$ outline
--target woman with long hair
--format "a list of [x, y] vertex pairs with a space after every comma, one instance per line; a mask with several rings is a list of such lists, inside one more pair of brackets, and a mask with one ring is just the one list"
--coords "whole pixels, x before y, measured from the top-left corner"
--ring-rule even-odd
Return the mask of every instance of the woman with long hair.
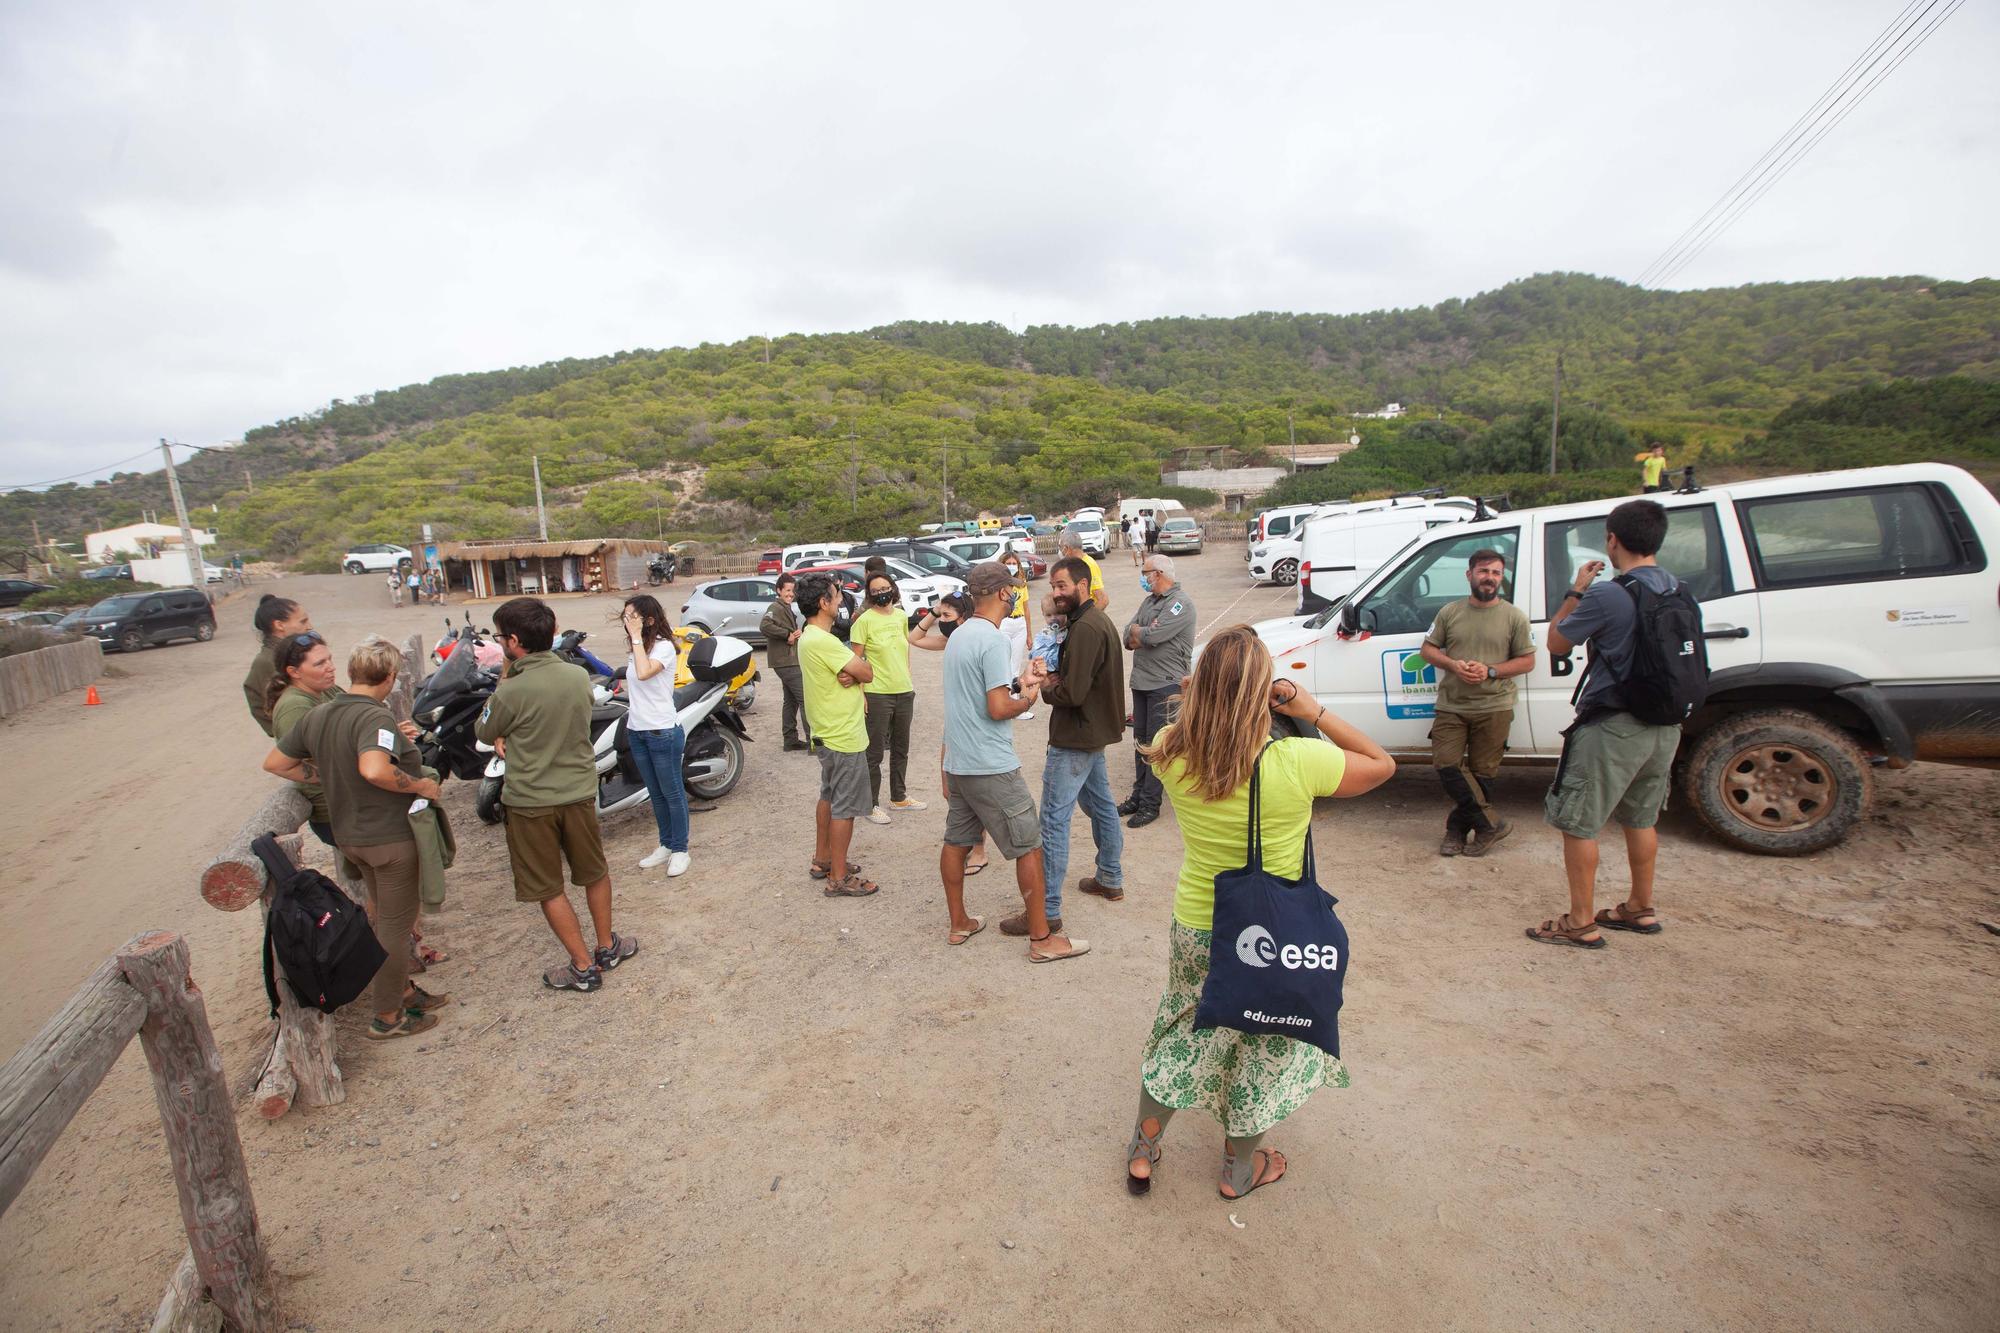
[[[1129, 1190], [1144, 1194], [1160, 1157], [1159, 1139], [1175, 1110], [1207, 1109], [1222, 1125], [1226, 1136], [1219, 1193], [1232, 1200], [1284, 1176], [1284, 1154], [1258, 1146], [1265, 1134], [1325, 1083], [1347, 1086], [1346, 1067], [1318, 1047], [1283, 1036], [1246, 1034], [1226, 1027], [1194, 1030], [1195, 1009], [1209, 970], [1216, 877], [1246, 864], [1251, 777], [1259, 776], [1263, 867], [1282, 879], [1300, 877], [1315, 797], [1353, 797], [1374, 789], [1394, 772], [1394, 762], [1380, 746], [1321, 706], [1291, 681], [1274, 682], [1270, 655], [1249, 625], [1233, 625], [1206, 644], [1185, 687], [1179, 718], [1138, 750], [1156, 769], [1179, 822], [1185, 853], [1176, 888], [1168, 981], [1143, 1053], [1138, 1118], [1126, 1152]], [[1309, 723], [1319, 734], [1270, 741], [1273, 712]]]
[[[1008, 612], [1001, 622], [1000, 627], [1011, 648], [1013, 673], [1017, 678], [1026, 672], [1029, 643], [1033, 636], [1029, 583], [1025, 564], [1020, 554], [1011, 549], [1004, 550], [999, 559], [1015, 581]], [[1031, 709], [1016, 716], [1015, 721], [1031, 721], [1034, 715]]]
[[[337, 685], [334, 661], [330, 647], [317, 631], [306, 631], [279, 638], [273, 652], [274, 673], [267, 689], [267, 709], [274, 738], [282, 739], [316, 706], [345, 692]], [[318, 782], [304, 781], [295, 784], [311, 803], [312, 811], [308, 826], [325, 845], [335, 845], [325, 794]]]
[[639, 862], [641, 869], [666, 864], [668, 877], [678, 877], [689, 869], [689, 810], [683, 775], [686, 736], [678, 718], [673, 696], [679, 654], [669, 619], [656, 597], [641, 593], [625, 600], [621, 618], [633, 651], [626, 670], [630, 714], [627, 723], [633, 756], [648, 789], [660, 839], [658, 847]]
[[276, 647], [286, 636], [307, 632], [312, 629], [310, 617], [295, 601], [272, 594], [264, 594], [253, 613], [253, 625], [259, 637], [260, 647], [243, 682], [246, 703], [253, 718], [268, 737], [274, 733], [271, 715], [270, 686], [275, 669], [273, 661]]
[[890, 809], [915, 812], [927, 809], [927, 804], [909, 796], [906, 786], [910, 735], [914, 711], [914, 689], [909, 667], [912, 628], [901, 605], [901, 592], [893, 576], [884, 568], [866, 574], [864, 610], [854, 618], [849, 641], [864, 656], [874, 675], [864, 686], [868, 743], [867, 753], [873, 803], [868, 819], [877, 825], [891, 822], [882, 804], [882, 771], [885, 751], [889, 759]]

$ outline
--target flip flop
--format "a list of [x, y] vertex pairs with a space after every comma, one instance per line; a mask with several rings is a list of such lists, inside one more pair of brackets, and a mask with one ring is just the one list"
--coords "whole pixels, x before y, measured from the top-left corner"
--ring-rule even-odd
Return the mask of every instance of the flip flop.
[[975, 924], [970, 930], [963, 930], [956, 928], [951, 929], [948, 936], [948, 944], [955, 946], [962, 945], [985, 928], [986, 924], [984, 917], [975, 915], [971, 917]]
[[[1028, 955], [1030, 962], [1039, 964], [1066, 960], [1082, 956], [1090, 951], [1089, 941], [1073, 938], [1069, 939], [1069, 951], [1062, 954], [1038, 953], [1034, 945], [1040, 942], [1030, 937], [1030, 945]], [[1043, 940], [1050, 938], [1044, 935]]]
[[981, 862], [974, 864], [968, 864], [964, 871], [965, 877], [970, 877], [976, 875], [988, 867], [989, 862]]

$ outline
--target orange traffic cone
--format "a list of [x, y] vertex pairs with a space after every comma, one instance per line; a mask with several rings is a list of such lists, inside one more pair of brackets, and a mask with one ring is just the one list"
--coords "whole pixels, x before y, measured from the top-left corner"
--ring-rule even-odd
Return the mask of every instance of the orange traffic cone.
[[87, 688], [85, 706], [96, 706], [101, 705], [102, 701], [96, 686], [92, 685]]

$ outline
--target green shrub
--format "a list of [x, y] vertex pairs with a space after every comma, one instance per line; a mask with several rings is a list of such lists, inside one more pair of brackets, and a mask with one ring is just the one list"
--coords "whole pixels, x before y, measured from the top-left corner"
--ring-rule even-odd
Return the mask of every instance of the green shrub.
[[157, 590], [161, 585], [118, 579], [93, 580], [75, 578], [62, 580], [53, 586], [26, 598], [20, 605], [23, 610], [63, 609], [88, 606], [110, 597], [126, 593]]

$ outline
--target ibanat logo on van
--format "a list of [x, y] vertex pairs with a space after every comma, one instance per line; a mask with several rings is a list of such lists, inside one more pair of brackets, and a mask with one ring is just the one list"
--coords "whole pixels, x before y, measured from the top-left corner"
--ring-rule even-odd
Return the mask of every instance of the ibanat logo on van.
[[1390, 719], [1426, 718], [1434, 716], [1438, 687], [1437, 669], [1423, 658], [1420, 652], [1394, 649], [1382, 652], [1381, 665], [1385, 706]]

